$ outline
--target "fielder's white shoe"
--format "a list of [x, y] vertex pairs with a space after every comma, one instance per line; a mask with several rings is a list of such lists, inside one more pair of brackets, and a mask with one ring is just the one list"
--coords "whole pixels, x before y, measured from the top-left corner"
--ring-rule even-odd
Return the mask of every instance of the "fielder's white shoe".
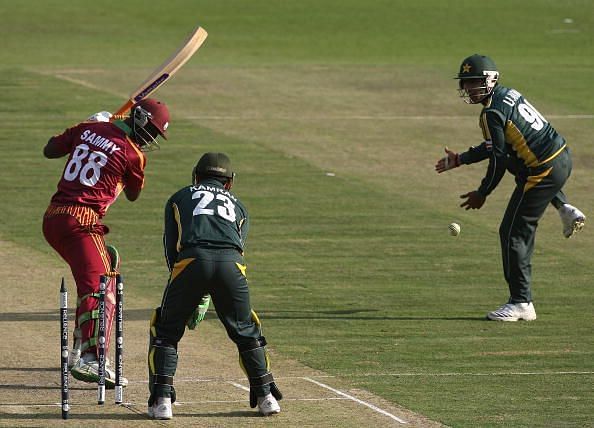
[[257, 403], [259, 411], [262, 415], [267, 416], [280, 413], [281, 409], [277, 401], [271, 393], [263, 397], [257, 397]]
[[[99, 380], [99, 376], [98, 371], [99, 365], [95, 355], [91, 353], [84, 353], [72, 368], [71, 373], [74, 378], [88, 383], [97, 383]], [[108, 363], [106, 360], [105, 375], [105, 385], [106, 389], [114, 389], [116, 376], [114, 371], [108, 367]], [[124, 377], [122, 377], [121, 382], [124, 387], [128, 385], [128, 380]]]
[[148, 407], [148, 416], [153, 419], [163, 420], [167, 420], [172, 419], [172, 407], [171, 398], [165, 397], [158, 397], [152, 406]]
[[528, 303], [506, 303], [496, 310], [488, 313], [486, 317], [490, 320], [501, 321], [516, 321], [520, 320], [531, 321], [536, 319], [536, 313], [532, 302]]
[[563, 226], [563, 234], [566, 238], [570, 238], [577, 232], [581, 231], [583, 228], [585, 223], [586, 217], [579, 209], [569, 204], [565, 204], [558, 210]]

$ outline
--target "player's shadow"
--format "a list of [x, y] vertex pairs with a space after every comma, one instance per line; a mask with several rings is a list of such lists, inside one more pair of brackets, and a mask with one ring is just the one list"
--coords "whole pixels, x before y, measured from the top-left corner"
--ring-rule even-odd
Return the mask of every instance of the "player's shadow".
[[198, 413], [193, 412], [181, 413], [174, 410], [174, 417], [177, 418], [183, 417], [192, 418], [198, 418], [221, 417], [231, 417], [250, 418], [252, 417], [257, 418], [261, 418], [261, 415], [257, 412], [253, 410], [248, 410], [225, 412], [220, 412]]
[[[137, 413], [91, 413], [77, 412], [74, 407], [70, 410], [68, 420], [80, 421], [91, 420], [146, 420], [148, 419], [146, 415]], [[39, 421], [56, 420], [61, 420], [61, 412], [59, 406], [56, 406], [56, 412], [36, 413], [3, 413], [1, 419], [12, 420], [33, 420], [40, 424]], [[32, 425], [36, 427], [41, 425]]]
[[332, 311], [308, 311], [298, 310], [276, 311], [258, 311], [258, 315], [263, 319], [300, 320], [346, 320], [369, 321], [421, 321], [425, 320], [460, 321], [481, 321], [485, 319], [484, 317], [470, 316], [466, 317], [460, 316], [402, 316], [380, 315], [372, 315], [369, 313], [380, 312], [375, 309], [363, 309], [334, 310]]
[[[368, 308], [360, 308], [358, 309], [330, 310], [326, 311], [289, 310], [279, 311], [258, 311], [258, 315], [265, 319], [306, 320], [347, 320], [380, 321], [419, 321], [428, 320], [455, 321], [483, 321], [485, 317], [471, 316], [409, 316], [372, 315], [379, 310]], [[56, 311], [24, 312], [10, 312], [0, 313], [0, 322], [13, 321], [11, 322], [25, 321], [29, 322], [34, 321], [58, 321], [60, 312]], [[148, 308], [146, 309], [124, 309], [124, 317], [125, 321], [141, 321], [150, 320], [154, 309]], [[216, 319], [216, 315], [213, 309], [211, 308], [205, 321]], [[74, 312], [72, 309], [69, 313], [70, 318], [74, 316]]]

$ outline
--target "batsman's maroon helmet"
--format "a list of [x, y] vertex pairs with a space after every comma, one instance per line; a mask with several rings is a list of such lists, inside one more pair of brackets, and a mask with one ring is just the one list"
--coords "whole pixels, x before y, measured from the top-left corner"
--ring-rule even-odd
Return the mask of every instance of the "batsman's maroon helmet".
[[149, 113], [148, 121], [153, 125], [164, 139], [167, 139], [166, 132], [169, 125], [170, 116], [168, 108], [164, 103], [152, 98], [147, 98], [140, 101], [132, 107], [131, 111], [134, 112], [136, 107], [140, 107]]

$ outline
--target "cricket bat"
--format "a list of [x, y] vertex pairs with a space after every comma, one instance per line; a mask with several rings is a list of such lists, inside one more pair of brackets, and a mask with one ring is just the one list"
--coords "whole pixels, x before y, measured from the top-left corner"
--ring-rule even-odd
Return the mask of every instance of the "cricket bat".
[[179, 49], [151, 73], [149, 77], [130, 94], [129, 100], [118, 109], [114, 114], [112, 119], [123, 119], [130, 108], [136, 103], [147, 97], [154, 92], [174, 75], [192, 56], [201, 46], [207, 38], [208, 34], [202, 27], [198, 26], [184, 42]]

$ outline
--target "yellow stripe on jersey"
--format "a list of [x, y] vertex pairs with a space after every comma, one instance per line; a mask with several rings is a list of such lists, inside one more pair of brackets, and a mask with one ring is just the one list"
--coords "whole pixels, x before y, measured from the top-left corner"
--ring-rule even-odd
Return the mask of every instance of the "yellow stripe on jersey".
[[488, 141], [492, 140], [487, 121], [486, 116], [486, 112], [483, 112], [480, 117], [479, 120], [479, 125], [482, 131], [484, 140]]
[[538, 175], [532, 176], [528, 176], [527, 181], [524, 187], [524, 193], [531, 189], [539, 183], [548, 175], [549, 175], [553, 168], [551, 167], [546, 170], [542, 173]]
[[512, 121], [508, 121], [505, 128], [505, 136], [507, 141], [511, 143], [512, 147], [517, 153], [518, 157], [524, 160], [525, 165], [529, 167], [534, 167], [539, 165], [538, 159], [530, 149], [523, 135], [518, 128], [514, 125]]
[[129, 136], [126, 136], [126, 138], [131, 147], [135, 150], [139, 157], [141, 170], [145, 171], [144, 170], [146, 162], [145, 155], [133, 141]]
[[174, 203], [173, 204], [174, 218], [176, 222], [178, 230], [178, 234], [176, 246], [176, 249], [178, 253], [181, 251], [181, 245], [182, 229], [179, 210], [178, 206]]
[[89, 207], [85, 206], [77, 205], [55, 205], [51, 204], [47, 209], [44, 215], [45, 218], [49, 218], [56, 215], [67, 214], [75, 217], [82, 226], [91, 226], [97, 223], [99, 219], [99, 217], [97, 213]]
[[539, 166], [545, 164], [555, 158], [566, 148], [566, 144], [564, 144], [561, 148], [548, 158], [542, 161], [538, 164]]

